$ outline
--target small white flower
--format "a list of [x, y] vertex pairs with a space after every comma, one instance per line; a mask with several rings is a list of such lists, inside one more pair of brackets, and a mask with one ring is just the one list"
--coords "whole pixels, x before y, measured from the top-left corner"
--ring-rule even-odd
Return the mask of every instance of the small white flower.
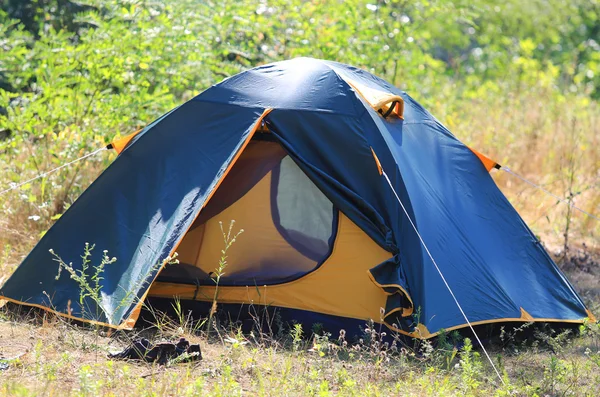
[[41, 220], [41, 217], [37, 215], [33, 215], [28, 217], [29, 220], [38, 221], [40, 218]]

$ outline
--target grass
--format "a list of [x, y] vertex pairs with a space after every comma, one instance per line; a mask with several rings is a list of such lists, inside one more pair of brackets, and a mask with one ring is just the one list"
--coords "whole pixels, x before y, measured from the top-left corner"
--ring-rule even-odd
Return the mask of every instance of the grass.
[[[101, 330], [82, 328], [51, 316], [32, 318], [4, 311], [0, 320], [0, 364], [4, 358], [10, 364], [0, 378], [0, 395], [147, 395], [151, 396], [190, 395], [226, 396], [237, 395], [320, 395], [374, 396], [385, 395], [586, 395], [595, 396], [600, 382], [600, 331], [589, 329], [585, 335], [565, 337], [544, 331], [522, 343], [516, 341], [510, 332], [490, 347], [491, 356], [496, 359], [508, 385], [501, 386], [489, 364], [466, 344], [459, 350], [441, 344], [398, 346], [396, 353], [367, 343], [353, 347], [338, 340], [338, 336], [311, 335], [310, 330], [293, 330], [287, 335], [254, 337], [241, 335], [234, 327], [209, 332], [190, 323], [185, 315], [170, 322], [159, 316], [153, 329], [106, 336]], [[571, 197], [576, 205], [597, 214], [600, 203], [598, 191], [600, 180], [600, 111], [598, 104], [582, 98], [558, 99], [548, 93], [535, 91], [510, 94], [467, 102], [453, 103], [450, 95], [440, 94], [440, 102], [429, 109], [463, 141], [560, 196]], [[600, 223], [577, 213], [501, 171], [492, 175], [502, 190], [555, 257], [593, 312], [600, 314]], [[0, 197], [0, 280], [5, 280], [51, 224], [102, 170], [114, 155], [100, 158]], [[199, 363], [181, 364], [165, 367], [107, 360], [106, 353], [124, 348], [140, 332], [154, 340], [183, 336], [202, 345], [204, 360]], [[25, 161], [31, 151], [23, 150], [14, 157], [0, 156], [0, 168], [11, 167], [14, 162]], [[51, 168], [51, 160], [39, 158], [39, 170]], [[9, 183], [0, 175], [0, 187]]]
[[[268, 396], [311, 396], [450, 395], [578, 395], [596, 396], [600, 377], [600, 330], [589, 327], [588, 334], [576, 338], [562, 334], [538, 333], [525, 344], [514, 338], [519, 332], [506, 333], [492, 348], [491, 353], [496, 359], [508, 385], [502, 386], [490, 367], [466, 340], [460, 350], [441, 342], [435, 347], [427, 342], [385, 347], [377, 342], [380, 333], [374, 328], [359, 344], [345, 344], [343, 338], [325, 335], [300, 338], [296, 328], [286, 335], [270, 336], [253, 334], [243, 335], [234, 328], [220, 329], [219, 338], [196, 331], [191, 323], [179, 323], [175, 320], [160, 324], [160, 332], [156, 327], [131, 333], [116, 334], [109, 337], [97, 330], [81, 328], [52, 316], [28, 318], [5, 313], [0, 325], [0, 346], [3, 358], [14, 358], [0, 380], [0, 394], [25, 396], [44, 395], [104, 396], [123, 395], [158, 396], [190, 395], [217, 396], [251, 395]], [[171, 339], [183, 336], [202, 346], [204, 361], [166, 366], [107, 360], [106, 352], [120, 350], [136, 335], [143, 335], [154, 340]]]

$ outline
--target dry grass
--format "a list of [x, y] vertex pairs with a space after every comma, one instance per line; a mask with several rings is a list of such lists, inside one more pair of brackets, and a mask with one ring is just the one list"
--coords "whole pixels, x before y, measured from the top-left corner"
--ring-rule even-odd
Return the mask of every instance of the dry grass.
[[[0, 197], [0, 260], [0, 284], [12, 273], [41, 237], [57, 219], [111, 162], [115, 157], [114, 153], [103, 151], [97, 155], [73, 166], [65, 168], [52, 174], [46, 178], [41, 178], [16, 190], [11, 191]], [[0, 169], [6, 170], [17, 169], [32, 156], [33, 149], [19, 151], [14, 157], [0, 154]], [[41, 157], [36, 162], [36, 167], [21, 175], [21, 180], [26, 180], [61, 165], [64, 162], [54, 163], [51, 158]], [[0, 173], [0, 191], [11, 183], [4, 177], [7, 173]], [[25, 143], [24, 146], [34, 145], [31, 143]], [[79, 156], [87, 154], [80, 151]], [[69, 158], [63, 161], [74, 160]], [[62, 146], [58, 142], [57, 147]]]
[[[598, 104], [585, 98], [557, 99], [543, 91], [517, 96], [510, 95], [494, 104], [475, 102], [471, 107], [465, 106], [460, 108], [467, 112], [460, 115], [455, 113], [446, 114], [442, 117], [459, 138], [516, 172], [561, 197], [568, 198], [570, 194], [574, 194], [573, 203], [600, 218], [600, 108]], [[600, 222], [576, 211], [569, 214], [567, 204], [557, 204], [557, 200], [502, 171], [492, 171], [498, 185], [535, 233], [541, 237], [545, 244], [555, 249], [563, 246], [567, 217], [571, 218], [568, 240], [576, 246], [584, 244], [593, 249], [600, 249]]]

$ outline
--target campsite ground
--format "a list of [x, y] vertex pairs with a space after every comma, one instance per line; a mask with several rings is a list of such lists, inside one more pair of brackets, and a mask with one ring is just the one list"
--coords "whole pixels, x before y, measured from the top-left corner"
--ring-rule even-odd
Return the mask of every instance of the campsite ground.
[[[519, 331], [509, 331], [489, 346], [490, 353], [503, 374], [506, 385], [501, 385], [490, 366], [478, 352], [469, 351], [468, 344], [457, 351], [449, 344], [411, 343], [387, 350], [372, 342], [382, 330], [375, 326], [374, 334], [366, 333], [362, 344], [351, 346], [338, 342], [338, 336], [300, 338], [298, 330], [282, 335], [242, 335], [230, 329], [212, 333], [208, 338], [205, 332], [192, 332], [190, 323], [157, 321], [154, 329], [107, 336], [104, 330], [84, 329], [53, 316], [18, 315], [3, 310], [0, 322], [0, 354], [8, 365], [0, 376], [0, 395], [36, 396], [41, 395], [142, 395], [155, 396], [210, 395], [216, 396], [249, 395], [279, 396], [284, 395], [346, 395], [350, 396], [409, 395], [582, 395], [597, 396], [600, 380], [600, 329], [589, 324], [584, 335], [552, 333], [550, 329], [539, 330], [524, 343], [518, 340]], [[184, 335], [193, 343], [201, 343], [204, 360], [195, 363], [173, 364], [166, 367], [142, 363], [115, 361], [107, 358], [107, 352], [119, 351], [140, 333], [154, 340], [177, 338]], [[590, 307], [600, 313], [600, 257], [579, 251], [563, 264], [565, 270]]]

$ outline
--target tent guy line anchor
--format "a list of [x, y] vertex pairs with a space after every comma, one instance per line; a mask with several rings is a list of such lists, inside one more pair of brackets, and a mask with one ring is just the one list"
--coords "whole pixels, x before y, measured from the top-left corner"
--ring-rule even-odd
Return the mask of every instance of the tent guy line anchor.
[[2, 195], [18, 188], [33, 181], [51, 174], [61, 169], [80, 161], [92, 156], [100, 152], [108, 149], [107, 147], [103, 147], [96, 150], [81, 157], [64, 164], [60, 166], [45, 172], [23, 182], [17, 184], [13, 184], [8, 188], [0, 191], [0, 195]]
[[502, 166], [499, 168], [509, 174], [514, 176], [532, 186], [540, 190], [561, 202], [575, 209], [596, 220], [600, 220], [600, 218], [588, 212], [577, 206], [571, 201], [567, 200], [556, 195], [539, 185], [527, 179], [516, 173], [509, 168], [504, 166]]
[[494, 370], [503, 385], [506, 386], [505, 382], [501, 375], [477, 334], [459, 302], [448, 283], [428, 248], [405, 207], [398, 195], [385, 171], [381, 168], [381, 173], [385, 178], [387, 182], [401, 206], [411, 225], [415, 231], [421, 243], [435, 267], [446, 287], [450, 293], [462, 315], [470, 328]]

